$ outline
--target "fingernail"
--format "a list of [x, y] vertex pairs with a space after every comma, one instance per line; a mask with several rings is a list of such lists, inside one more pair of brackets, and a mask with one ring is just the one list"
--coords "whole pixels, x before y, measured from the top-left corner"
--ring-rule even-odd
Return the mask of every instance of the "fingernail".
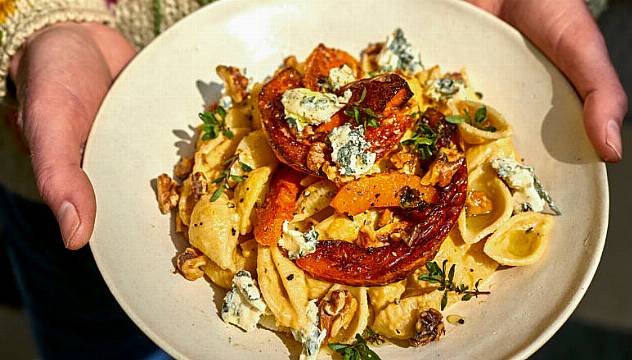
[[64, 201], [61, 206], [59, 212], [58, 221], [60, 226], [61, 232], [65, 247], [68, 249], [80, 224], [80, 223], [77, 211], [74, 205], [69, 202]]
[[607, 130], [606, 143], [613, 153], [607, 160], [612, 161], [618, 161], [622, 159], [622, 147], [620, 129], [618, 122], [614, 120], [610, 120], [607, 125]]

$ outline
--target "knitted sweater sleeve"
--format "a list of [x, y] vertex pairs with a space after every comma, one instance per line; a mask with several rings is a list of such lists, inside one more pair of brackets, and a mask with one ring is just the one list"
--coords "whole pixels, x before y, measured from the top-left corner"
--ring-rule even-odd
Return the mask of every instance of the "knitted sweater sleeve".
[[49, 25], [60, 22], [72, 21], [79, 22], [98, 22], [117, 27], [137, 48], [142, 48], [150, 42], [161, 32], [191, 12], [215, 0], [60, 0], [0, 0], [0, 98], [6, 94], [6, 80], [9, 69], [11, 58], [24, 43], [28, 37], [37, 31]]
[[8, 72], [11, 58], [30, 35], [50, 24], [66, 21], [90, 21], [114, 24], [114, 16], [103, 0], [5, 0], [0, 2], [0, 96], [4, 96], [6, 92], [6, 79]]

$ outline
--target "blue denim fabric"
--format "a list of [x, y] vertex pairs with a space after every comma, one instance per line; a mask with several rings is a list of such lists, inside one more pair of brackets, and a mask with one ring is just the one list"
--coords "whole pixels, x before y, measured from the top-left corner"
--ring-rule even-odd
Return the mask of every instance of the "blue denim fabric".
[[7, 251], [16, 276], [19, 289], [30, 320], [36, 344], [43, 359], [169, 359], [168, 355], [162, 351], [135, 326], [111, 295], [98, 270], [88, 247], [75, 252], [64, 249], [56, 221], [51, 211], [43, 204], [30, 201], [8, 191], [0, 185], [0, 223], [5, 231]]

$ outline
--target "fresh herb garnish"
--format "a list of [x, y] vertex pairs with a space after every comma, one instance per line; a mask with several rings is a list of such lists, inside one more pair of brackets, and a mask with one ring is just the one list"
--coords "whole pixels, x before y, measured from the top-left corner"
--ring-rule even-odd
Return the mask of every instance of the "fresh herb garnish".
[[217, 185], [217, 188], [211, 197], [210, 201], [215, 202], [221, 196], [224, 191], [230, 189], [230, 182], [236, 183], [240, 183], [244, 181], [247, 177], [246, 175], [236, 175], [232, 174], [231, 170], [237, 163], [243, 171], [246, 172], [252, 171], [252, 167], [244, 163], [239, 160], [239, 153], [238, 153], [226, 160], [223, 164], [225, 168], [220, 176], [212, 181], [212, 183]]
[[441, 301], [441, 310], [444, 310], [447, 305], [448, 299], [448, 292], [452, 291], [459, 295], [463, 295], [461, 298], [462, 301], [468, 301], [473, 297], [477, 297], [480, 295], [490, 294], [490, 291], [480, 291], [478, 288], [479, 284], [482, 279], [477, 280], [472, 290], [470, 290], [468, 286], [464, 284], [457, 285], [454, 283], [455, 265], [453, 264], [448, 271], [446, 277], [446, 270], [447, 260], [444, 260], [441, 267], [434, 261], [426, 263], [426, 268], [429, 273], [420, 275], [418, 279], [424, 281], [435, 284], [439, 284], [439, 288], [437, 290], [444, 292]]
[[203, 121], [203, 133], [202, 140], [208, 140], [217, 138], [220, 132], [229, 139], [234, 137], [234, 135], [230, 128], [227, 127], [225, 122], [226, 118], [226, 110], [221, 106], [217, 106], [216, 108], [210, 111], [206, 111], [198, 114], [199, 118]]
[[359, 334], [355, 334], [356, 341], [352, 344], [346, 344], [334, 343], [328, 344], [329, 348], [337, 352], [342, 355], [344, 360], [381, 360], [379, 356], [373, 351], [369, 348], [364, 338]]
[[362, 336], [368, 344], [375, 346], [377, 346], [381, 345], [385, 343], [385, 340], [383, 336], [375, 332], [369, 327], [367, 326], [364, 331], [362, 335]]
[[433, 129], [422, 120], [418, 121], [412, 137], [402, 142], [403, 145], [407, 145], [411, 147], [419, 153], [422, 160], [427, 160], [431, 158], [436, 150], [436, 146], [437, 134]]
[[456, 124], [467, 123], [479, 129], [490, 132], [494, 132], [498, 130], [493, 126], [482, 127], [487, 119], [487, 110], [486, 106], [482, 106], [476, 110], [473, 119], [467, 108], [463, 110], [465, 115], [455, 115], [447, 116], [446, 119], [447, 123]]
[[363, 88], [360, 99], [354, 103], [349, 105], [348, 109], [345, 109], [344, 114], [348, 116], [353, 118], [358, 125], [362, 125], [365, 130], [369, 127], [377, 128], [379, 125], [378, 119], [383, 116], [375, 113], [371, 108], [359, 106], [364, 100], [367, 94], [366, 88]]

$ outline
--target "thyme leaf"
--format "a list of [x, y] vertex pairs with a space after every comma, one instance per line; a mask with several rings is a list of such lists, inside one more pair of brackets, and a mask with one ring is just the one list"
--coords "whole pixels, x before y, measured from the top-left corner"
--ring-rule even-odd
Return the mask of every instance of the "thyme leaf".
[[473, 297], [478, 297], [478, 295], [486, 295], [491, 293], [488, 291], [483, 291], [479, 290], [479, 285], [482, 279], [478, 279], [475, 283], [473, 289], [469, 289], [469, 285], [461, 284], [458, 285], [454, 283], [455, 268], [455, 264], [452, 265], [446, 273], [447, 260], [444, 260], [441, 267], [434, 261], [426, 263], [427, 274], [423, 274], [418, 277], [419, 280], [426, 281], [433, 284], [437, 284], [440, 286], [436, 289], [444, 292], [441, 301], [441, 310], [444, 310], [448, 302], [448, 293], [453, 292], [459, 295], [462, 295], [461, 300], [464, 301], [468, 301]]
[[214, 202], [220, 198], [222, 194], [225, 190], [231, 189], [231, 183], [236, 184], [243, 182], [247, 177], [247, 175], [238, 175], [232, 174], [232, 169], [237, 163], [244, 172], [248, 172], [254, 170], [250, 166], [244, 163], [239, 160], [239, 153], [237, 153], [222, 163], [225, 167], [222, 173], [219, 177], [210, 182], [217, 185], [217, 189], [216, 189], [211, 197], [210, 201]]
[[418, 152], [422, 160], [427, 160], [431, 158], [436, 150], [437, 133], [428, 125], [423, 120], [419, 120], [417, 124], [412, 137], [402, 142], [403, 145], [410, 146], [414, 150]]
[[367, 90], [364, 86], [359, 100], [349, 105], [347, 109], [345, 109], [344, 114], [354, 119], [355, 123], [359, 125], [362, 125], [365, 130], [369, 127], [375, 128], [379, 127], [378, 119], [382, 118], [382, 115], [375, 113], [371, 108], [365, 107], [360, 106], [365, 99], [367, 94]]
[[342, 355], [344, 360], [381, 360], [379, 356], [373, 351], [369, 348], [366, 341], [360, 334], [356, 334], [354, 343], [350, 344], [332, 343], [328, 344], [329, 348], [338, 353]]
[[221, 133], [229, 139], [234, 137], [234, 134], [231, 129], [227, 127], [225, 122], [226, 118], [226, 111], [222, 106], [217, 106], [215, 109], [197, 114], [204, 124], [202, 128], [203, 132], [202, 139], [206, 141], [208, 140], [217, 138], [219, 135]]

